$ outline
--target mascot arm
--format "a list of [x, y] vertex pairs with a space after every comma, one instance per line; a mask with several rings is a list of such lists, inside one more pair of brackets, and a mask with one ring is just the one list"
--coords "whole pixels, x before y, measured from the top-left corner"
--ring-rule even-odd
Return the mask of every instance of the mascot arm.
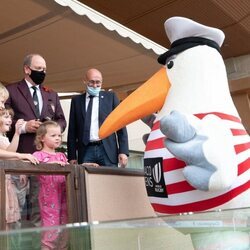
[[237, 176], [237, 169], [236, 156], [233, 145], [231, 132], [224, 125], [221, 119], [214, 115], [208, 115], [201, 120], [200, 120], [194, 116], [188, 117], [177, 111], [172, 111], [170, 114], [163, 117], [160, 122], [160, 127], [161, 131], [166, 137], [164, 140], [165, 147], [177, 158], [183, 161], [187, 164], [183, 171], [184, 176], [188, 183], [199, 190], [208, 191], [217, 191], [229, 189], [232, 185]]

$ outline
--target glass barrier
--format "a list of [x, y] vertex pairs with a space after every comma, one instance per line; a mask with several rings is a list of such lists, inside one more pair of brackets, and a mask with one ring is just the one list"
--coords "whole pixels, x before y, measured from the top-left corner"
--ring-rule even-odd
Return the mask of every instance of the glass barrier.
[[5, 187], [6, 191], [5, 195], [6, 225], [6, 229], [13, 229], [26, 228], [34, 226], [35, 227], [40, 226], [40, 218], [47, 217], [51, 220], [50, 226], [58, 220], [60, 220], [60, 224], [67, 224], [67, 207], [66, 184], [65, 175], [49, 174], [51, 175], [19, 175], [5, 174]]
[[[9, 249], [13, 250], [18, 249], [32, 250], [41, 249], [58, 249], [81, 250], [164, 250], [168, 249], [175, 250], [186, 249], [184, 250], [200, 249], [204, 250], [245, 249], [250, 249], [249, 237], [250, 225], [250, 209], [239, 209], [233, 210], [211, 212], [192, 214], [193, 213], [151, 218], [108, 222], [78, 223], [68, 224], [64, 226], [46, 228], [20, 229], [0, 232], [0, 249]], [[41, 240], [44, 234], [50, 235], [56, 233], [60, 233], [60, 237], [55, 237], [52, 248], [41, 248]]]
[[[6, 174], [5, 177], [5, 228], [7, 231], [14, 230], [19, 230], [18, 236], [23, 228], [27, 228], [50, 227], [68, 224], [68, 221], [66, 185], [66, 179], [65, 175], [52, 174], [42, 175], [30, 175]], [[36, 235], [35, 233], [31, 243], [32, 249], [47, 249], [45, 246], [49, 245], [49, 249], [65, 249], [68, 241], [68, 235], [67, 230], [50, 229]], [[27, 240], [22, 237], [19, 236], [8, 239], [8, 249], [19, 249]], [[55, 247], [54, 242], [60, 242], [60, 245]], [[20, 249], [27, 249], [26, 246]]]

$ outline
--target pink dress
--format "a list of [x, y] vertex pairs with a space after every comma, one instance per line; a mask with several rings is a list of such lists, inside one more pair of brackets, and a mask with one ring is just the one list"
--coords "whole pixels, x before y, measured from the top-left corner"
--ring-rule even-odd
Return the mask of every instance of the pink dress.
[[[39, 193], [38, 197], [40, 210], [41, 219], [41, 223], [43, 227], [62, 225], [67, 223], [67, 214], [66, 191], [66, 187], [65, 176], [61, 175], [38, 175], [39, 185]], [[49, 153], [41, 151], [37, 151], [32, 154], [42, 163], [46, 163], [58, 161], [67, 163], [67, 159], [65, 155], [61, 152], [53, 153]], [[52, 249], [56, 249], [58, 242], [59, 230], [49, 230], [44, 233], [42, 237], [42, 244]]]
[[[12, 180], [10, 174], [7, 174], [5, 179], [6, 193], [6, 222], [9, 223], [13, 223], [18, 221], [19, 219], [20, 221], [20, 210], [17, 195], [15, 185]], [[2, 149], [6, 149], [10, 144], [9, 140], [6, 136], [0, 135], [0, 148]]]

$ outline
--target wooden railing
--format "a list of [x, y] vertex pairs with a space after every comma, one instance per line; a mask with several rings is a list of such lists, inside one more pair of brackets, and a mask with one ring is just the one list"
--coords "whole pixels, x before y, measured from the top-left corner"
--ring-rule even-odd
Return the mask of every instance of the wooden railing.
[[3, 230], [6, 228], [5, 218], [6, 216], [5, 206], [6, 202], [5, 191], [5, 175], [7, 174], [22, 175], [20, 174], [31, 175], [45, 175], [50, 174], [65, 175], [66, 177], [67, 199], [68, 210], [69, 222], [74, 222], [78, 221], [78, 216], [75, 209], [76, 205], [76, 188], [75, 184], [76, 182], [75, 178], [75, 174], [77, 166], [72, 165], [68, 165], [64, 167], [62, 167], [57, 164], [44, 164], [34, 165], [30, 163], [19, 161], [0, 161], [0, 210], [2, 211], [0, 214], [0, 229]]
[[[28, 175], [51, 175], [53, 174], [66, 176], [67, 201], [68, 215], [68, 223], [81, 222], [89, 222], [95, 220], [104, 221], [154, 216], [154, 213], [147, 198], [146, 190], [144, 184], [144, 175], [142, 170], [132, 169], [124, 169], [108, 167], [92, 168], [94, 167], [84, 167], [80, 165], [67, 165], [63, 168], [57, 164], [42, 164], [34, 165], [30, 163], [19, 161], [0, 161], [0, 211], [0, 230], [5, 230], [6, 226], [5, 219], [5, 175], [10, 174], [19, 175], [23, 174]], [[104, 216], [106, 208], [111, 216]], [[99, 197], [105, 197], [105, 199], [98, 201]], [[102, 204], [102, 208], [98, 210], [99, 204]], [[129, 206], [129, 211], [123, 209]]]

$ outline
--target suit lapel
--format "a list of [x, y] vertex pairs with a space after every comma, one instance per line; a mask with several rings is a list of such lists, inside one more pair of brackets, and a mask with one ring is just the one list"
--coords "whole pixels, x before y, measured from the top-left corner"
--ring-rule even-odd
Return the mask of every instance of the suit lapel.
[[105, 102], [106, 98], [105, 98], [106, 96], [104, 91], [101, 91], [99, 95], [99, 129], [104, 120], [104, 115], [103, 115], [105, 107], [106, 107]]
[[[100, 126], [103, 122], [105, 115], [104, 109], [105, 107], [105, 102], [106, 96], [104, 91], [101, 91], [99, 95], [99, 128]], [[82, 110], [83, 121], [84, 119], [85, 121], [86, 109], [86, 93], [85, 93], [81, 96], [80, 100], [81, 104], [80, 102], [80, 106]]]
[[81, 110], [82, 112], [83, 120], [85, 120], [86, 110], [86, 94], [85, 92], [82, 96], [81, 94], [80, 103]]
[[31, 95], [30, 91], [24, 79], [23, 81], [19, 83], [17, 87], [20, 92], [24, 97], [27, 102], [31, 108], [35, 116], [36, 116], [35, 108], [32, 96]]

